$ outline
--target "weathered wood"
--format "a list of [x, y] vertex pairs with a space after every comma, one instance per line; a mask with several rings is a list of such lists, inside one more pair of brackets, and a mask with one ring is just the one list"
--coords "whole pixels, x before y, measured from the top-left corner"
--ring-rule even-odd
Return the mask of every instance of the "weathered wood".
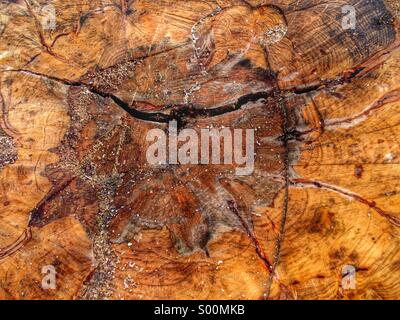
[[[43, 28], [44, 11], [39, 11], [47, 1], [1, 1], [0, 6], [0, 222], [0, 298], [5, 299], [167, 299], [398, 299], [400, 295], [399, 227], [400, 223], [399, 102], [400, 93], [399, 8], [397, 1], [220, 0], [210, 1], [52, 1], [56, 14], [55, 28]], [[168, 132], [171, 120], [177, 120], [178, 130], [213, 128], [255, 129], [255, 172], [247, 176], [234, 175], [238, 165], [150, 165], [145, 155], [150, 144], [145, 137], [152, 128]], [[55, 291], [42, 288], [42, 267], [52, 265], [58, 273]], [[342, 288], [342, 268], [347, 265], [356, 267], [356, 289]], [[344, 29], [342, 7], [352, 5], [356, 11], [356, 29]]]

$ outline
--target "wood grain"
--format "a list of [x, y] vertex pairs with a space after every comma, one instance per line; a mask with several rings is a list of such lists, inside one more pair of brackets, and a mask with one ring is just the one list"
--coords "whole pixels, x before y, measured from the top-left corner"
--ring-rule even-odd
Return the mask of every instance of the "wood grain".
[[[55, 28], [43, 28], [44, 11], [40, 9], [49, 1], [0, 1], [0, 299], [400, 299], [400, 167], [399, 122], [400, 94], [399, 1], [307, 0], [124, 1], [98, 0], [51, 1], [56, 13]], [[255, 171], [249, 176], [235, 176], [236, 165], [150, 165], [146, 158], [147, 133], [154, 128], [167, 132], [171, 120], [176, 120], [180, 129], [227, 128], [255, 130]], [[57, 289], [43, 290], [41, 269], [52, 264], [57, 271]], [[356, 268], [356, 288], [352, 291], [342, 287], [342, 268], [348, 264]], [[343, 7], [350, 4], [356, 11], [356, 29], [342, 27]]]

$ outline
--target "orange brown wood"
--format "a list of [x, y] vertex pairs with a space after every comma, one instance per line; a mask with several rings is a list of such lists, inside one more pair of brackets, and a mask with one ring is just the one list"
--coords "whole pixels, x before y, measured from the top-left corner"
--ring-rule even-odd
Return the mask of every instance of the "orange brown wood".
[[[96, 0], [0, 1], [0, 299], [400, 299], [400, 125], [400, 9], [397, 0], [358, 1], [354, 0], [216, 0], [212, 1], [136, 0]], [[153, 128], [167, 132], [171, 121], [176, 119], [179, 130], [194, 129], [199, 135], [204, 128], [254, 129], [255, 135], [255, 170], [248, 176], [235, 175], [236, 164], [150, 165], [145, 155], [151, 143], [145, 137]], [[42, 267], [52, 265], [56, 271], [56, 289], [43, 288]], [[343, 267], [355, 267], [355, 289], [343, 287]], [[356, 28], [343, 27], [346, 5], [355, 9]], [[54, 18], [43, 7], [50, 4]]]

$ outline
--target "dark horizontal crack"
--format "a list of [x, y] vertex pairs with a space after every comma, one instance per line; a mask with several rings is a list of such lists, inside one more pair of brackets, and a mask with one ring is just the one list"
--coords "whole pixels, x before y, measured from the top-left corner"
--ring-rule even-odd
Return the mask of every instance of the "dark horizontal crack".
[[134, 118], [146, 121], [163, 123], [167, 123], [174, 119], [169, 115], [164, 113], [156, 112], [152, 112], [152, 113], [140, 111], [130, 107], [128, 104], [113, 94], [101, 92], [96, 89], [92, 88], [87, 89], [92, 93], [98, 95], [104, 98], [108, 98], [112, 100], [117, 105], [131, 116]]
[[[138, 110], [133, 107], [136, 101], [130, 105], [112, 93], [102, 91], [91, 85], [81, 81], [74, 81], [43, 74], [37, 72], [24, 69], [1, 70], [1, 72], [20, 72], [40, 77], [66, 85], [70, 86], [81, 87], [96, 95], [106, 99], [110, 99], [118, 106], [134, 118], [140, 120], [161, 123], [167, 123], [175, 119], [178, 123], [178, 127], [183, 127], [186, 123], [188, 119], [214, 117], [239, 110], [248, 103], [256, 102], [262, 99], [275, 98], [275, 103], [282, 98], [295, 94], [308, 94], [323, 89], [330, 89], [343, 84], [349, 83], [358, 76], [362, 76], [366, 69], [361, 65], [350, 71], [333, 79], [321, 80], [308, 84], [283, 89], [279, 89], [277, 84], [275, 89], [265, 91], [261, 91], [241, 96], [236, 102], [222, 106], [213, 108], [206, 108], [190, 104], [177, 104], [172, 106], [169, 113], [163, 112], [147, 112]], [[287, 137], [289, 140], [298, 138], [296, 132], [288, 133]], [[138, 61], [146, 57], [134, 59]], [[399, 47], [395, 45], [395, 50]]]
[[219, 107], [207, 109], [189, 104], [173, 105], [174, 109], [170, 113], [156, 112], [146, 112], [138, 110], [134, 108], [114, 94], [106, 92], [103, 92], [83, 82], [77, 81], [72, 81], [43, 74], [28, 70], [20, 69], [16, 69], [12, 70], [4, 70], [4, 71], [24, 73], [40, 77], [69, 86], [84, 88], [91, 93], [106, 99], [110, 99], [122, 109], [134, 118], [146, 121], [162, 123], [166, 123], [176, 119], [181, 126], [185, 123], [185, 119], [192, 119], [218, 116], [241, 109], [245, 105], [252, 102], [256, 102], [262, 99], [266, 99], [273, 96], [270, 91], [262, 91], [245, 95], [239, 98], [235, 103], [229, 104]]
[[239, 110], [244, 106], [249, 103], [256, 102], [262, 99], [266, 99], [271, 96], [269, 92], [265, 91], [262, 91], [254, 93], [248, 94], [240, 97], [235, 103], [229, 104], [219, 107], [207, 109], [191, 105], [183, 105], [175, 106], [177, 108], [171, 112], [170, 117], [178, 121], [178, 126], [184, 126], [185, 122], [185, 119], [206, 118], [216, 117], [221, 115]]
[[[196, 106], [191, 104], [187, 104], [173, 105], [174, 109], [170, 113], [158, 112], [146, 112], [138, 110], [134, 108], [114, 94], [106, 92], [103, 92], [81, 81], [73, 81], [66, 79], [55, 77], [28, 70], [20, 69], [16, 69], [12, 70], [3, 70], [3, 72], [20, 72], [40, 77], [69, 86], [80, 87], [85, 89], [92, 93], [101, 97], [111, 99], [117, 105], [133, 117], [140, 120], [163, 123], [167, 123], [172, 120], [176, 120], [183, 124], [185, 118], [193, 119], [197, 118], [212, 117], [218, 116], [241, 109], [245, 105], [252, 102], [256, 102], [260, 100], [282, 96], [284, 94], [296, 94], [296, 88], [284, 90], [277, 90], [261, 91], [241, 96], [235, 103], [225, 105], [220, 107], [212, 108], [204, 108], [200, 106]], [[310, 89], [312, 91], [325, 85], [323, 84], [319, 84], [318, 88], [314, 83]], [[301, 90], [306, 91], [308, 87], [303, 86]]]

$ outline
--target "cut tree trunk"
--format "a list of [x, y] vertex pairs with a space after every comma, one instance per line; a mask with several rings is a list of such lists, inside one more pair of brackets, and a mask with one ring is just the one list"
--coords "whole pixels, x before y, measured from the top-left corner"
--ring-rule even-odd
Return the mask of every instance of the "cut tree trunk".
[[[117, 1], [99, 0], [47, 1], [1, 1], [0, 7], [0, 299], [400, 299], [400, 46], [399, 1], [317, 0], [235, 0], [189, 1], [158, 0]], [[238, 164], [150, 164], [145, 154], [152, 143], [146, 138], [153, 128], [167, 133], [174, 119], [180, 131], [193, 128], [199, 135], [205, 128], [255, 129], [255, 168], [250, 175], [237, 175]], [[56, 273], [56, 289], [43, 287], [46, 266], [53, 266]], [[354, 8], [355, 25], [349, 26]], [[355, 288], [346, 286], [354, 279]], [[353, 267], [356, 274], [345, 274]]]

